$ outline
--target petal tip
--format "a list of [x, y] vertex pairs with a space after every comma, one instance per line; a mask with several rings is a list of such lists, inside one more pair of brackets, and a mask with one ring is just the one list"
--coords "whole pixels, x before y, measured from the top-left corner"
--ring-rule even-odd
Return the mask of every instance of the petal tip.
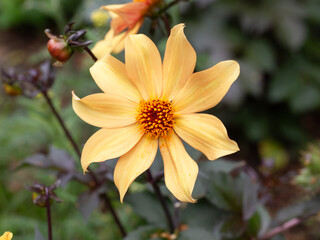
[[72, 97], [73, 99], [78, 101], [79, 100], [81, 99], [75, 94], [74, 90], [72, 90], [71, 94], [72, 92]]
[[170, 30], [173, 31], [174, 31], [182, 29], [183, 30], [185, 26], [185, 23], [181, 23], [176, 25]]
[[90, 171], [88, 171], [89, 164], [85, 163], [82, 161], [81, 160], [81, 164], [83, 171], [83, 175], [87, 174], [85, 173]]

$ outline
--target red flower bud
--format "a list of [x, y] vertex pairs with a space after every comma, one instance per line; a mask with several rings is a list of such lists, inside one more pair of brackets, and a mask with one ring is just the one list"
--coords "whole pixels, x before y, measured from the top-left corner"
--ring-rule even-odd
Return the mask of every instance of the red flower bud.
[[47, 44], [47, 47], [50, 54], [58, 63], [62, 64], [66, 62], [71, 56], [73, 52], [72, 50], [65, 41], [64, 39], [59, 38], [55, 37], [50, 39]]

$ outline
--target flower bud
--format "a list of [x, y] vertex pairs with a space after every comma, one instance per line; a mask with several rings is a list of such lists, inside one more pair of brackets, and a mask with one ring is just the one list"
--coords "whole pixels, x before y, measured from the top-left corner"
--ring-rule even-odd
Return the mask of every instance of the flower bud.
[[22, 94], [22, 90], [19, 86], [13, 85], [7, 84], [9, 83], [5, 83], [3, 84], [4, 90], [8, 95], [15, 96], [17, 96]]
[[73, 51], [68, 45], [64, 39], [56, 37], [52, 38], [48, 41], [47, 46], [49, 52], [52, 57], [56, 60], [59, 65], [61, 65], [67, 61], [71, 56], [73, 52]]
[[43, 195], [36, 192], [33, 192], [32, 195], [32, 199], [34, 204], [40, 207], [46, 207], [46, 197], [43, 193]]

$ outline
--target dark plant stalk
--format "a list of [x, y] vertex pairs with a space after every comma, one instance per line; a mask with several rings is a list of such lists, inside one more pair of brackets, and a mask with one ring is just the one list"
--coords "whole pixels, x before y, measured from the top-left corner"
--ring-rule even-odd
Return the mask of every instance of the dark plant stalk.
[[96, 62], [98, 59], [97, 58], [87, 46], [85, 46], [84, 49], [90, 56], [92, 59], [92, 60]]
[[318, 214], [318, 212], [315, 213], [308, 216], [299, 218], [297, 217], [289, 220], [281, 225], [274, 228], [267, 232], [266, 234], [259, 238], [259, 240], [264, 240], [269, 239], [292, 228], [303, 223], [306, 220], [313, 216]]
[[64, 122], [54, 106], [52, 102], [50, 97], [48, 95], [46, 91], [42, 91], [42, 93], [46, 101], [54, 115], [58, 121], [64, 132], [67, 138], [70, 142], [71, 143], [73, 148], [78, 156], [80, 157], [81, 155], [81, 153], [69, 131], [68, 130], [65, 125]]
[[151, 184], [154, 190], [156, 195], [160, 202], [166, 217], [169, 229], [171, 233], [174, 233], [175, 229], [172, 217], [166, 203], [164, 196], [163, 196], [159, 187], [157, 183], [154, 179], [150, 170], [148, 169], [146, 172], [149, 183]]
[[50, 195], [50, 194], [47, 188], [45, 189], [46, 193], [46, 208], [47, 216], [48, 232], [48, 240], [53, 240], [52, 233], [52, 229], [51, 212]]
[[168, 4], [163, 8], [160, 10], [160, 13], [167, 11], [168, 9], [177, 4], [180, 2], [185, 1], [185, 2], [190, 0], [175, 0], [173, 1]]
[[103, 194], [103, 198], [105, 201], [105, 203], [107, 207], [112, 215], [117, 224], [122, 236], [122, 237], [126, 237], [126, 235], [127, 235], [125, 230], [122, 225], [118, 216], [114, 209], [110, 200], [107, 194]]
[[[70, 142], [79, 158], [81, 157], [81, 153], [65, 124], [62, 118], [54, 106], [51, 100], [46, 91], [42, 91], [42, 93], [47, 102], [50, 107], [51, 110], [55, 116], [63, 130], [67, 138]], [[105, 194], [104, 199], [105, 197], [106, 202], [111, 213], [123, 237], [126, 236], [126, 233], [123, 226], [120, 221], [115, 211], [107, 194]], [[98, 181], [98, 180], [94, 172], [88, 168], [88, 172], [95, 184], [94, 188], [102, 184]], [[88, 50], [92, 53], [89, 49]]]
[[161, 19], [163, 20], [165, 27], [167, 36], [169, 37], [170, 35], [171, 29], [170, 24], [168, 18], [166, 14], [162, 14], [164, 15], [161, 15]]

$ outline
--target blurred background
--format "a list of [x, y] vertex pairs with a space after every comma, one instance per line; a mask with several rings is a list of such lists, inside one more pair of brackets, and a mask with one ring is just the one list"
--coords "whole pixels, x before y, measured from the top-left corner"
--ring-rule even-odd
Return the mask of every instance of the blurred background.
[[[239, 62], [241, 70], [240, 76], [221, 103], [209, 112], [220, 118], [228, 130], [230, 138], [238, 142], [241, 151], [227, 158], [237, 161], [245, 161], [269, 192], [269, 198], [263, 200], [271, 214], [302, 197], [307, 190], [297, 184], [308, 186], [320, 183], [318, 171], [300, 173], [304, 166], [306, 154], [312, 155], [319, 148], [320, 124], [320, 2], [315, 0], [195, 0], [181, 2], [169, 10], [172, 26], [183, 21], [186, 25], [185, 34], [197, 52], [197, 71], [204, 70], [223, 60], [233, 59]], [[46, 218], [44, 209], [33, 207], [30, 193], [24, 187], [38, 181], [48, 184], [54, 183], [54, 176], [48, 171], [40, 171], [36, 168], [26, 167], [22, 164], [27, 157], [36, 153], [47, 153], [50, 146], [66, 149], [72, 154], [72, 150], [58, 124], [48, 109], [44, 100], [37, 96], [33, 99], [9, 96], [1, 87], [0, 97], [0, 234], [9, 228], [15, 234], [14, 239], [34, 239], [35, 230], [46, 233]], [[76, 21], [75, 29], [87, 29], [86, 38], [95, 42], [103, 38], [108, 29], [108, 17], [95, 19], [93, 14], [100, 6], [115, 3], [123, 3], [127, 1], [95, 0], [0, 0], [0, 69], [24, 69], [50, 57], [46, 47], [48, 39], [44, 33], [44, 28], [51, 28], [55, 34], [62, 33], [66, 23]], [[65, 188], [56, 191], [64, 203], [53, 206], [54, 236], [58, 239], [120, 239], [110, 216], [94, 211], [86, 220], [78, 209], [79, 205], [78, 195], [84, 191], [84, 187], [71, 181]], [[56, 70], [56, 81], [50, 94], [78, 143], [83, 143], [96, 129], [83, 122], [74, 114], [70, 104], [72, 90], [76, 90], [80, 97], [99, 91], [88, 71], [93, 61], [83, 53], [76, 53], [73, 59], [63, 67]], [[129, 230], [135, 229], [143, 220], [135, 214], [130, 206], [118, 202], [119, 214]], [[320, 239], [320, 232], [315, 223], [298, 228], [292, 234], [287, 232], [287, 239]], [[157, 30], [153, 38], [163, 55], [167, 37]], [[149, 34], [151, 22], [148, 18], [139, 32]], [[123, 53], [116, 56], [123, 60]], [[139, 188], [139, 184], [132, 186]]]

